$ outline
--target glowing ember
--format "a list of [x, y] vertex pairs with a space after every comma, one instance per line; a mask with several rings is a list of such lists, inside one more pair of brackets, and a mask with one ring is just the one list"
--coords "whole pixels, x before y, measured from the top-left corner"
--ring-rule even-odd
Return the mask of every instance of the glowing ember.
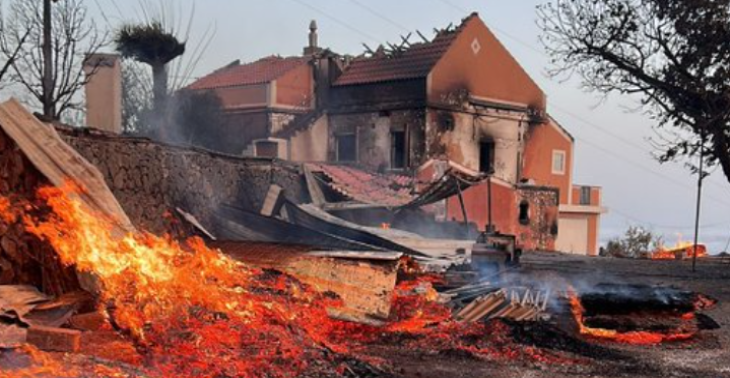
[[[534, 348], [523, 348], [511, 341], [507, 325], [498, 322], [493, 324], [451, 322], [451, 309], [437, 301], [438, 295], [431, 285], [439, 278], [421, 274], [414, 261], [403, 264], [401, 274], [409, 279], [400, 283], [394, 292], [392, 317], [383, 328], [331, 320], [326, 309], [341, 306], [340, 300], [318, 293], [291, 277], [277, 272], [251, 268], [205, 246], [202, 240], [194, 238], [180, 244], [168, 236], [159, 237], [145, 232], [116, 236], [109, 220], [87, 211], [75, 194], [81, 189], [71, 184], [61, 188], [39, 189], [36, 200], [0, 197], [0, 219], [6, 222], [22, 222], [28, 232], [48, 242], [54, 249], [63, 264], [89, 274], [98, 280], [99, 302], [115, 329], [132, 341], [141, 359], [131, 359], [145, 374], [164, 377], [293, 377], [323, 363], [335, 371], [345, 371], [344, 361], [358, 355], [361, 361], [373, 361], [360, 353], [370, 344], [392, 341], [399, 347], [428, 351], [462, 351], [479, 357], [502, 358], [525, 358], [541, 362], [565, 362], [553, 354]], [[58, 356], [27, 349], [22, 352], [32, 360], [33, 367], [0, 373], [0, 378], [41, 376], [74, 377], [92, 372], [95, 376], [122, 377], [127, 375], [100, 364], [70, 369], [53, 358]]]
[[[37, 217], [22, 215], [27, 231], [51, 243], [63, 264], [91, 274], [98, 279], [101, 287], [100, 300], [118, 328], [129, 333], [148, 357], [150, 367], [169, 376], [249, 376], [264, 369], [272, 376], [293, 376], [307, 367], [305, 355], [322, 350], [322, 345], [327, 345], [320, 325], [329, 321], [325, 308], [337, 306], [334, 300], [325, 298], [294, 281], [284, 282], [282, 277], [266, 277], [266, 273], [248, 267], [206, 247], [200, 239], [192, 239], [180, 244], [167, 237], [159, 237], [146, 233], [116, 237], [109, 222], [102, 217], [90, 213], [70, 194], [80, 189], [69, 185], [61, 189], [45, 187], [37, 192], [41, 203], [33, 204], [31, 213], [48, 215]], [[3, 218], [8, 217], [11, 200], [3, 199]], [[13, 203], [12, 208], [28, 208], [29, 204]], [[283, 292], [273, 292], [276, 287], [287, 289]], [[341, 347], [331, 346], [332, 350], [345, 350]]]
[[571, 306], [571, 312], [579, 328], [580, 334], [600, 339], [608, 340], [621, 343], [637, 345], [650, 345], [659, 344], [665, 342], [678, 341], [691, 339], [696, 334], [680, 332], [669, 334], [655, 332], [641, 331], [621, 332], [614, 330], [598, 328], [593, 328], [585, 325], [584, 318], [585, 310], [579, 297], [573, 289], [569, 289], [568, 294]]

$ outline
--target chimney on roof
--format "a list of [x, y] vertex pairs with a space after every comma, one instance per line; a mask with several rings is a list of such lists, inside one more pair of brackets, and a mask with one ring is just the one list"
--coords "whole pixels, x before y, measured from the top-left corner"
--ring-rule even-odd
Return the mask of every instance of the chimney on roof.
[[117, 134], [122, 134], [122, 76], [121, 57], [113, 54], [92, 54], [86, 57], [83, 68], [88, 80], [85, 85], [86, 103], [86, 126]]
[[318, 34], [317, 32], [318, 28], [316, 20], [312, 20], [309, 27], [310, 32], [309, 35], [309, 45], [304, 48], [304, 55], [314, 55], [318, 53], [322, 50], [318, 45]]

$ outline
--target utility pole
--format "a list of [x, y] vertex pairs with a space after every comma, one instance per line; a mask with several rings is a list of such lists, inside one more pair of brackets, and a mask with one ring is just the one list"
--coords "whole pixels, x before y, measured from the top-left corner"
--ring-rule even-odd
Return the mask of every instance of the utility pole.
[[695, 223], [692, 265], [692, 272], [696, 272], [696, 267], [698, 254], [699, 234], [699, 230], [701, 210], [701, 200], [704, 175], [704, 159], [705, 161], [704, 151], [705, 137], [703, 131], [701, 138], [699, 167], [698, 172], [699, 178], [698, 176], [697, 198]]
[[43, 89], [42, 93], [43, 97], [43, 114], [46, 120], [52, 120], [55, 116], [55, 110], [52, 103], [53, 97], [53, 62], [52, 31], [52, 0], [43, 0], [43, 44], [42, 48], [43, 52]]

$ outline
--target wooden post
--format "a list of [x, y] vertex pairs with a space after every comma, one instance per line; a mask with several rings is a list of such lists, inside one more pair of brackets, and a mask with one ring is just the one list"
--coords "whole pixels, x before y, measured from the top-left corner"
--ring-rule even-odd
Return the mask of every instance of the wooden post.
[[461, 182], [458, 177], [453, 176], [455, 177], [453, 178], [456, 182], [458, 192], [458, 196], [459, 200], [464, 221], [464, 225], [466, 233], [466, 236], [468, 239], [469, 235], [469, 225], [467, 209], [466, 209], [461, 186]]

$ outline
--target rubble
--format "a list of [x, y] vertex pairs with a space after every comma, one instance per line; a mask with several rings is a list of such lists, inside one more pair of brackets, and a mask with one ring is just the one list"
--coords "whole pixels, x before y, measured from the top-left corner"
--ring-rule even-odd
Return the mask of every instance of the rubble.
[[[434, 240], [396, 229], [380, 230], [336, 216], [324, 191], [324, 203], [310, 196], [318, 189], [306, 187], [307, 169], [296, 192], [271, 179], [250, 208], [221, 194], [211, 210], [178, 199], [160, 204], [185, 222], [175, 226], [197, 237], [178, 241], [169, 233], [155, 235], [144, 230], [140, 216], [129, 217], [131, 229], [105, 215], [129, 206], [129, 199], [100, 208], [95, 202], [121, 195], [100, 179], [102, 173], [89, 173], [90, 187], [53, 182], [49, 176], [60, 175], [53, 165], [40, 169], [26, 154], [46, 151], [45, 160], [61, 155], [75, 157], [61, 166], [90, 167], [71, 147], [15, 108], [12, 119], [0, 117], [0, 122], [26, 121], [44, 129], [37, 136], [54, 147], [15, 148], [15, 138], [0, 131], [0, 179], [0, 235], [2, 239], [0, 301], [0, 376], [119, 377], [269, 376], [274, 377], [412, 376], [404, 371], [415, 363], [432, 368], [445, 359], [456, 359], [462, 364], [490, 369], [512, 366], [546, 369], [584, 369], [588, 360], [614, 352], [592, 344], [591, 333], [602, 318], [590, 312], [595, 304], [585, 292], [565, 304], [535, 275], [527, 284], [514, 278], [541, 268], [539, 261], [526, 269], [512, 267], [509, 275], [490, 282], [476, 272], [444, 269], [455, 262], [468, 267], [470, 241]], [[690, 342], [698, 338], [708, 322], [699, 315], [715, 303], [693, 300], [691, 312], [698, 320], [680, 318], [696, 326]], [[456, 187], [438, 185], [434, 196], [413, 196], [401, 206], [425, 205]], [[81, 273], [94, 276], [100, 285], [83, 293], [77, 280]], [[553, 319], [569, 322], [579, 330], [565, 331]], [[551, 346], [545, 335], [559, 335], [561, 347]], [[464, 368], [457, 375], [480, 373]], [[681, 339], [669, 337], [659, 342], [675, 342]], [[608, 341], [625, 342], [621, 337]]]

